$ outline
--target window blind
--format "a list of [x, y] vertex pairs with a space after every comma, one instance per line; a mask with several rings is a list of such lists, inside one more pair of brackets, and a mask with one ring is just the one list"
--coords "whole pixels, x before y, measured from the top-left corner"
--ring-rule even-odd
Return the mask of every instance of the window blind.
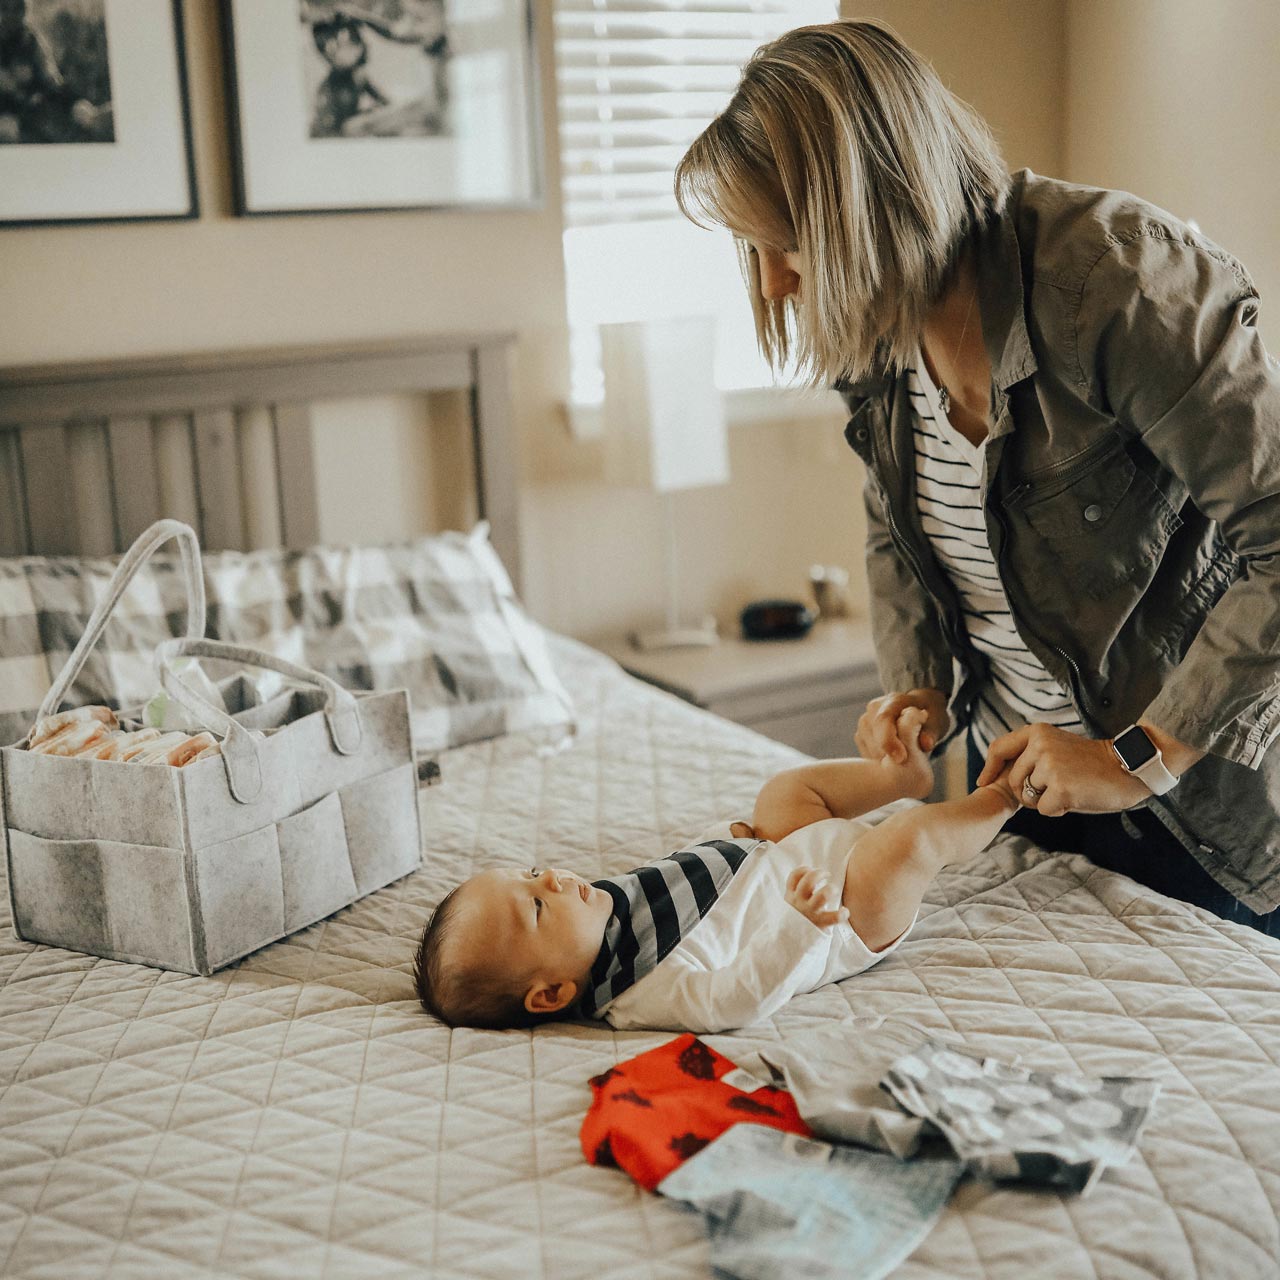
[[672, 192], [673, 168], [690, 143], [727, 103], [737, 85], [741, 67], [758, 46], [795, 26], [835, 19], [836, 0], [555, 0], [555, 32], [564, 218], [566, 228], [679, 217]]

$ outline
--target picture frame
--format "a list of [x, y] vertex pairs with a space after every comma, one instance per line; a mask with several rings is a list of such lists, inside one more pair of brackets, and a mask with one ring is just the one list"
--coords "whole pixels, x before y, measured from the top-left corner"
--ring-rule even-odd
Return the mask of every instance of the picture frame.
[[535, 63], [531, 0], [222, 0], [236, 211], [241, 216], [392, 211], [411, 209], [503, 209], [539, 207], [542, 196], [538, 80]]
[[199, 216], [180, 0], [0, 0], [0, 226], [34, 226], [193, 219]]

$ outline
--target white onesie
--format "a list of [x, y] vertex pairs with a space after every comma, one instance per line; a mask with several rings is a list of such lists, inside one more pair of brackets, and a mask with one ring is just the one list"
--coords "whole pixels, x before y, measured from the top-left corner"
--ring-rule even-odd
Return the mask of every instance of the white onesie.
[[[812, 866], [827, 872], [840, 893], [851, 847], [871, 826], [864, 821], [834, 818], [804, 826], [776, 843], [763, 842], [753, 851], [703, 919], [654, 969], [600, 1010], [598, 1015], [618, 1029], [668, 1029], [710, 1033], [744, 1027], [777, 1013], [792, 997], [864, 971], [896, 950], [911, 928], [879, 953], [870, 951], [848, 923], [821, 929], [784, 901], [788, 874], [798, 866]], [[729, 824], [719, 824], [698, 839], [730, 838]]]

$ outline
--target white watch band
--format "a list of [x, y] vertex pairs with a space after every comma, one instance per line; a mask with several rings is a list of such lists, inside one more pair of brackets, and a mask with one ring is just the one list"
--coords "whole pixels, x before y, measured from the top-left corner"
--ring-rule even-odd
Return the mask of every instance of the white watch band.
[[1114, 752], [1127, 772], [1141, 780], [1155, 796], [1162, 796], [1177, 786], [1178, 778], [1170, 772], [1164, 763], [1161, 752], [1156, 748], [1155, 754], [1151, 759], [1134, 769], [1128, 769], [1118, 751]]
[[1161, 754], [1157, 749], [1156, 755], [1149, 761], [1132, 771], [1132, 775], [1143, 781], [1155, 796], [1162, 796], [1177, 785], [1178, 778], [1169, 771], [1163, 761]]

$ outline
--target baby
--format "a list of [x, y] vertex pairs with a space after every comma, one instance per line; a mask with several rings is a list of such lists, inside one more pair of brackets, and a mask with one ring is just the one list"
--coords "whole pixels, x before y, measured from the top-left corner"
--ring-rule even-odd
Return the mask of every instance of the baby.
[[913, 924], [925, 890], [940, 868], [982, 851], [1019, 805], [1004, 777], [961, 798], [898, 812], [873, 826], [853, 820], [896, 799], [925, 797], [934, 785], [928, 759], [918, 744], [924, 712], [908, 708], [898, 723], [908, 749], [903, 763], [854, 759], [822, 761], [787, 770], [765, 783], [755, 802], [752, 823], [726, 823], [683, 850], [618, 877], [590, 882], [555, 868], [491, 868], [458, 885], [440, 904], [426, 927], [415, 961], [415, 984], [424, 1008], [450, 1025], [497, 1028], [527, 1026], [566, 1015], [602, 1018], [618, 1029], [657, 1028], [709, 1033], [742, 1027], [774, 1014], [793, 996], [862, 972], [896, 948]]

